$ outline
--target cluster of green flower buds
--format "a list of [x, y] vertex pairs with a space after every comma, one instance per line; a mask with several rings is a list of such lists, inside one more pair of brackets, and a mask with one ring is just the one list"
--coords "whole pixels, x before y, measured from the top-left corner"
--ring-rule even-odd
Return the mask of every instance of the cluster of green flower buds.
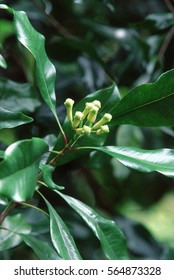
[[101, 102], [97, 100], [95, 100], [92, 102], [86, 102], [83, 112], [77, 111], [75, 112], [74, 117], [72, 111], [74, 103], [74, 100], [73, 100], [69, 98], [64, 102], [64, 104], [66, 108], [68, 120], [69, 120], [71, 124], [73, 129], [76, 131], [77, 135], [89, 135], [91, 132], [96, 134], [99, 135], [109, 132], [109, 128], [107, 124], [111, 121], [112, 117], [112, 115], [108, 113], [105, 113], [103, 117], [98, 121], [96, 122], [98, 114], [98, 112], [101, 107]]

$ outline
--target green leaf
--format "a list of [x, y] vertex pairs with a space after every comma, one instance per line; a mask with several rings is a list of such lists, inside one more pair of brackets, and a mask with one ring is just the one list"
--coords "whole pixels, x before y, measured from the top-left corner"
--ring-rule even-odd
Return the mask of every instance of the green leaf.
[[112, 125], [129, 124], [147, 127], [170, 126], [174, 125], [174, 112], [173, 108], [174, 96], [174, 69], [173, 69], [161, 75], [159, 79], [155, 83], [144, 84], [135, 88], [128, 93], [121, 101], [112, 108], [111, 113], [113, 116]]
[[21, 201], [26, 201], [27, 199], [31, 199], [35, 190], [37, 178], [39, 167], [39, 163], [43, 154], [48, 151], [48, 147], [46, 143], [42, 140], [38, 138], [33, 138], [30, 140], [25, 140], [19, 141], [11, 145], [7, 148], [5, 152], [4, 159], [0, 163], [0, 171], [1, 169], [0, 178], [0, 195], [7, 197], [12, 200], [20, 202]]
[[41, 164], [40, 166], [40, 170], [41, 169], [43, 174], [42, 177], [43, 175], [43, 180], [45, 184], [46, 184], [48, 188], [60, 190], [63, 190], [64, 188], [63, 186], [59, 186], [53, 182], [52, 178], [52, 174], [55, 168], [53, 166], [45, 164]]
[[95, 235], [99, 240], [101, 244], [102, 249], [108, 259], [113, 259], [111, 260], [120, 259], [124, 259], [128, 258], [127, 253], [125, 238], [123, 234], [114, 221], [106, 219], [102, 217], [95, 211], [90, 207], [86, 205], [78, 200], [66, 195], [56, 191], [71, 207], [75, 210], [92, 230]]
[[7, 68], [7, 64], [3, 56], [0, 54], [0, 67], [1, 67], [5, 69]]
[[81, 258], [80, 253], [79, 253], [73, 238], [70, 233], [69, 230], [63, 221], [55, 210], [49, 202], [42, 196], [48, 208], [50, 216], [50, 230], [51, 238], [53, 245], [57, 252], [63, 259], [68, 260], [80, 260]]
[[94, 149], [105, 153], [115, 158], [120, 161], [120, 162], [126, 166], [141, 172], [151, 172], [156, 171], [163, 174], [163, 175], [174, 178], [174, 150], [170, 149], [145, 150], [143, 149], [131, 147], [119, 147], [109, 146], [107, 147], [97, 147], [93, 148], [87, 147], [86, 148]]
[[20, 237], [22, 237], [24, 242], [30, 247], [32, 248], [34, 252], [38, 257], [41, 260], [59, 260], [61, 259], [53, 248], [50, 244], [31, 235], [24, 235]]
[[1, 150], [0, 151], [0, 159], [3, 159], [4, 157], [5, 152]]
[[57, 119], [56, 110], [56, 103], [55, 88], [56, 71], [54, 65], [50, 61], [47, 56], [45, 49], [45, 39], [43, 35], [42, 35], [33, 28], [25, 12], [21, 11], [15, 11], [7, 6], [1, 3], [0, 8], [2, 9], [6, 9], [10, 12], [14, 14], [15, 25], [17, 33], [17, 37], [21, 44], [26, 47], [35, 59], [36, 64], [35, 68], [36, 76], [36, 81], [43, 99], [47, 105], [51, 110]]
[[54, 90], [55, 84], [56, 72], [55, 68], [48, 58], [46, 54], [45, 47], [45, 40], [44, 36], [37, 32], [32, 26], [25, 12], [22, 11], [16, 12], [13, 11], [14, 14], [15, 24], [17, 31], [17, 35], [18, 39], [21, 43], [23, 45], [30, 51], [35, 59], [36, 63], [36, 77], [38, 86], [41, 94], [45, 102], [54, 114], [56, 114], [56, 105], [55, 88]]
[[0, 251], [6, 250], [17, 246], [23, 241], [20, 235], [28, 235], [31, 231], [31, 226], [26, 222], [24, 218], [21, 214], [17, 214], [17, 215], [6, 217], [6, 218], [2, 224], [1, 227], [5, 228], [4, 229], [0, 229]]
[[39, 107], [41, 103], [40, 102], [37, 98], [36, 93], [33, 86], [27, 83], [23, 84], [14, 82], [10, 80], [2, 79], [0, 79], [0, 98], [1, 106], [7, 108], [16, 112], [34, 112], [36, 108], [38, 108]]
[[15, 112], [2, 107], [0, 107], [0, 129], [7, 128], [11, 128], [19, 126], [33, 121], [33, 119], [25, 115], [20, 112]]

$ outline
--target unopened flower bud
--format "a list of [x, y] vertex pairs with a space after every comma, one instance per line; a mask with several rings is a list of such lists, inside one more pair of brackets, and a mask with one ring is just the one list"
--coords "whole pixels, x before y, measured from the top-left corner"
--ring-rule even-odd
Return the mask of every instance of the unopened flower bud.
[[112, 117], [112, 115], [108, 113], [107, 113], [101, 118], [102, 119], [98, 121], [92, 128], [93, 129], [98, 129], [103, 125], [111, 121]]
[[83, 131], [85, 135], [89, 135], [91, 132], [91, 127], [84, 125], [83, 127]]
[[78, 135], [84, 135], [84, 131], [83, 128], [78, 128], [75, 130]]
[[64, 103], [64, 104], [66, 108], [68, 120], [72, 123], [72, 109], [74, 104], [74, 100], [70, 99], [72, 98], [67, 98]]
[[83, 118], [83, 113], [79, 111], [77, 111], [74, 116], [73, 121], [73, 128], [74, 128], [78, 127]]
[[96, 120], [99, 108], [97, 106], [93, 105], [93, 107], [90, 111], [88, 116], [87, 119], [89, 122], [94, 123]]
[[103, 125], [105, 126], [101, 126], [100, 129], [99, 128], [96, 132], [97, 135], [106, 134], [104, 133], [109, 133], [109, 129], [108, 125]]
[[98, 100], [94, 100], [92, 103], [100, 109], [101, 107], [101, 102]]
[[90, 111], [94, 106], [95, 105], [91, 102], [86, 102], [84, 111], [83, 112], [83, 119], [85, 119], [85, 118]]

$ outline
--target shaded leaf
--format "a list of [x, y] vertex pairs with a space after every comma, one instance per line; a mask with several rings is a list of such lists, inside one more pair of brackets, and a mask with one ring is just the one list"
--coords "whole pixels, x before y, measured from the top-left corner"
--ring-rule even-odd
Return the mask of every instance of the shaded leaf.
[[26, 84], [17, 83], [10, 80], [1, 79], [0, 82], [0, 98], [1, 106], [17, 112], [21, 111], [26, 112], [34, 112], [35, 109], [40, 106], [40, 102], [37, 98], [36, 93], [33, 86], [29, 84], [25, 83]]
[[0, 107], [0, 129], [6, 128], [10, 128], [19, 126], [33, 121], [33, 119], [32, 118], [25, 115], [20, 112], [15, 112], [2, 107]]
[[77, 260], [81, 259], [80, 252], [79, 254], [78, 250], [69, 230], [61, 218], [49, 202], [42, 196], [44, 199], [49, 211], [50, 217], [50, 230], [51, 238], [53, 245], [58, 253], [63, 259], [68, 260]]
[[31, 199], [35, 190], [40, 160], [42, 155], [47, 152], [48, 148], [47, 144], [42, 140], [38, 138], [33, 138], [30, 140], [25, 140], [19, 141], [11, 145], [7, 148], [5, 152], [4, 159], [0, 163], [0, 171], [1, 169], [0, 178], [0, 195], [6, 196], [12, 200], [17, 201], [24, 201], [28, 199]]
[[56, 191], [71, 207], [75, 210], [92, 230], [95, 235], [99, 240], [101, 244], [102, 249], [108, 259], [125, 259], [129, 256], [127, 256], [127, 252], [125, 238], [123, 234], [114, 221], [106, 219], [102, 217], [95, 211], [90, 207], [86, 205], [80, 201], [69, 196], [68, 196]]
[[148, 127], [161, 126], [172, 126], [174, 123], [174, 112], [173, 108], [174, 94], [174, 69], [162, 74], [158, 80], [154, 83], [144, 84], [135, 88], [128, 93], [121, 101], [112, 108], [111, 113], [113, 116], [112, 125], [129, 124]]
[[152, 29], [161, 30], [168, 28], [174, 25], [174, 14], [172, 13], [159, 13], [157, 14], [151, 14], [146, 17], [142, 24], [144, 27], [148, 27], [148, 29]]
[[63, 190], [64, 188], [63, 186], [59, 186], [53, 182], [52, 175], [53, 172], [55, 168], [53, 166], [45, 164], [41, 164], [40, 166], [40, 170], [41, 168], [43, 175], [42, 174], [43, 178], [44, 183], [48, 186], [48, 188], [60, 190]]
[[23, 241], [20, 235], [20, 234], [27, 235], [29, 234], [31, 230], [31, 226], [27, 223], [21, 214], [19, 214], [12, 216], [8, 216], [4, 221], [1, 226], [2, 227], [6, 229], [0, 229], [0, 249], [1, 251], [5, 250], [18, 246]]
[[28, 246], [32, 248], [34, 252], [38, 257], [41, 260], [59, 260], [61, 259], [53, 248], [50, 244], [31, 235], [24, 235], [22, 236], [21, 236], [23, 240]]
[[170, 149], [145, 150], [143, 149], [132, 147], [122, 147], [108, 146], [106, 147], [97, 147], [93, 148], [87, 147], [86, 148], [94, 149], [105, 153], [115, 158], [120, 161], [120, 162], [126, 166], [141, 172], [151, 172], [156, 171], [163, 174], [163, 175], [174, 178], [174, 150]]

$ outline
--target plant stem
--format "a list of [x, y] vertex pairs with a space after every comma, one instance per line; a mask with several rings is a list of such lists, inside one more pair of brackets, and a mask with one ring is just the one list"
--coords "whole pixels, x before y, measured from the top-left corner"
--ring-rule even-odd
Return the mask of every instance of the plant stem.
[[13, 209], [17, 204], [16, 202], [10, 202], [8, 206], [7, 204], [7, 206], [3, 212], [1, 213], [0, 218], [0, 224], [2, 224], [4, 220]]
[[65, 145], [67, 145], [67, 139], [64, 131], [61, 125], [58, 117], [56, 113], [54, 113], [55, 118], [59, 127], [60, 131], [62, 135], [63, 140]]
[[31, 204], [30, 204], [23, 202], [22, 203], [18, 203], [18, 204], [30, 207], [38, 211], [39, 211], [45, 215], [49, 217], [48, 213], [41, 209]]

